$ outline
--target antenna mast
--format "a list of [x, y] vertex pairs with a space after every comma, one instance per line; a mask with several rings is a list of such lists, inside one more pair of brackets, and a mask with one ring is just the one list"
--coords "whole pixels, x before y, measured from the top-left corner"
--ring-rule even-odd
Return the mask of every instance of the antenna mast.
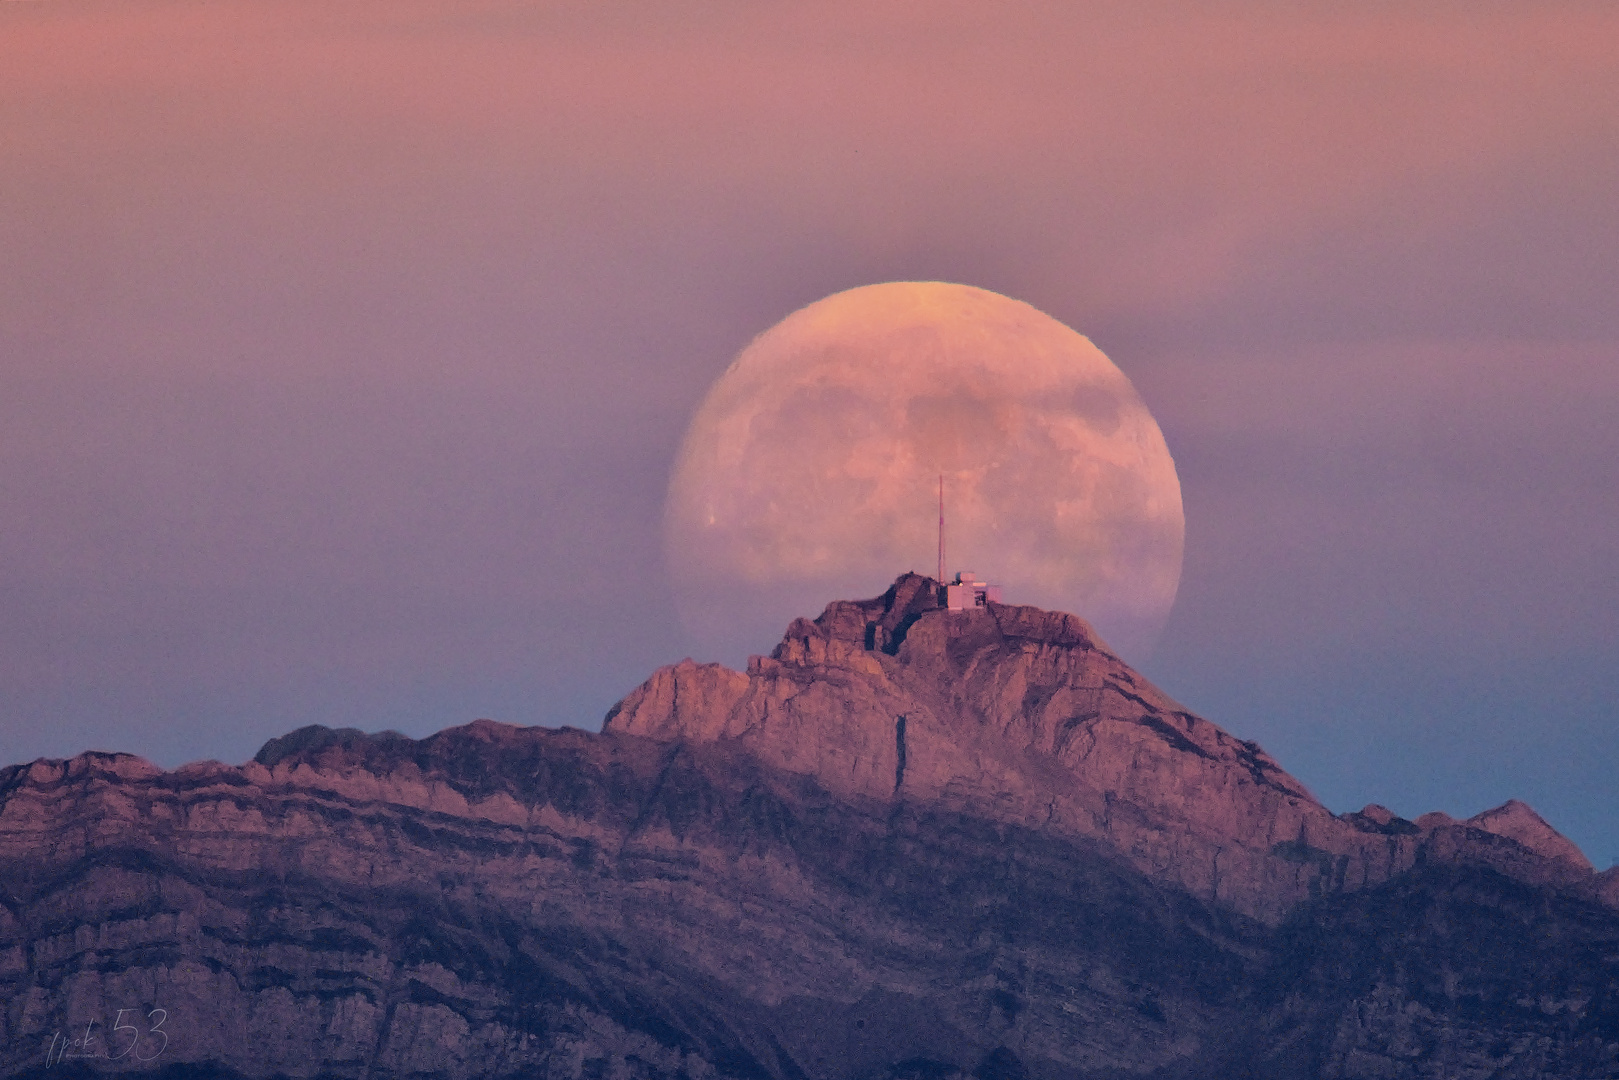
[[945, 568], [945, 542], [944, 519], [943, 484], [942, 474], [939, 475], [939, 483], [938, 556], [938, 580], [940, 584], [944, 584]]

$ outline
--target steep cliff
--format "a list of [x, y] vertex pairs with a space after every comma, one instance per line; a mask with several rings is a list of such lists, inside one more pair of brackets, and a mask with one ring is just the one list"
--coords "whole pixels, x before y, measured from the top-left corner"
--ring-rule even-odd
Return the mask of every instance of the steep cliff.
[[204, 762], [167, 773], [128, 755], [94, 754], [0, 771], [0, 1076], [131, 1072], [178, 1077], [899, 1077], [1555, 1077], [1619, 1075], [1619, 921], [1612, 884], [1528, 808], [1514, 802], [1464, 823], [1433, 816], [1409, 823], [1378, 807], [1335, 818], [1262, 752], [1177, 707], [1124, 666], [1075, 617], [1005, 606], [958, 616], [936, 611], [926, 578], [904, 577], [881, 599], [835, 604], [742, 673], [687, 662], [658, 672], [614, 710], [603, 734], [476, 723], [420, 740], [311, 727], [273, 741], [241, 768]]
[[1026, 829], [945, 812], [912, 812], [837, 798], [807, 778], [767, 768], [729, 748], [673, 746], [644, 739], [477, 723], [420, 741], [304, 731], [297, 750], [237, 769], [206, 765], [164, 774], [129, 756], [93, 755], [9, 771], [0, 812], [0, 982], [8, 1005], [0, 1038], [7, 1075], [42, 1068], [56, 1032], [77, 1040], [62, 1067], [88, 1051], [99, 1069], [206, 1063], [252, 1076], [860, 1076], [899, 1060], [943, 1057], [973, 1065], [1011, 1038], [1026, 1058], [1061, 1070], [1144, 1069], [1174, 1062], [1231, 1013], [1225, 997], [1255, 965], [1248, 924], [1148, 882], [1106, 852]]
[[731, 743], [778, 767], [810, 775], [838, 794], [941, 806], [1106, 842], [1146, 875], [1271, 923], [1307, 897], [1380, 883], [1432, 852], [1484, 862], [1520, 878], [1592, 887], [1590, 866], [1578, 849], [1517, 800], [1463, 823], [1435, 814], [1412, 824], [1376, 806], [1343, 818], [1333, 814], [1254, 743], [1239, 740], [1170, 700], [1111, 653], [1082, 618], [1008, 604], [955, 612], [939, 609], [936, 581], [906, 574], [884, 595], [869, 601], [833, 603], [816, 621], [796, 620], [770, 658], [755, 658], [746, 674], [688, 662], [662, 669], [615, 708], [603, 728], [665, 740]]

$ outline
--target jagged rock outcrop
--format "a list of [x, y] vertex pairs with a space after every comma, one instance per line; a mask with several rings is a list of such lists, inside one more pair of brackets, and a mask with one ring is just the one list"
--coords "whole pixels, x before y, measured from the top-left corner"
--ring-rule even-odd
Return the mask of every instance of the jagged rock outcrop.
[[1574, 844], [1557, 832], [1526, 804], [1516, 799], [1511, 799], [1507, 803], [1469, 818], [1465, 824], [1515, 841], [1524, 847], [1542, 856], [1567, 863], [1578, 873], [1589, 873], [1594, 870], [1588, 859]]
[[1437, 850], [1450, 860], [1473, 858], [1534, 880], [1591, 884], [1591, 868], [1578, 849], [1517, 800], [1462, 823], [1437, 814], [1409, 823], [1380, 808], [1335, 816], [1254, 743], [1239, 740], [1167, 698], [1111, 653], [1082, 618], [1009, 604], [955, 612], [940, 609], [936, 581], [910, 573], [873, 601], [835, 602], [816, 620], [797, 619], [771, 657], [755, 657], [745, 674], [688, 661], [660, 670], [611, 712], [604, 729], [668, 740], [732, 743], [781, 768], [813, 776], [839, 794], [964, 809], [1019, 823], [1104, 840], [1146, 874], [1265, 921], [1275, 922], [1302, 899], [1382, 882]]
[[1410, 823], [1377, 806], [1335, 818], [1263, 753], [1171, 703], [1112, 656], [1079, 619], [1019, 607], [948, 617], [932, 606], [925, 579], [905, 577], [882, 599], [832, 605], [744, 673], [688, 663], [661, 670], [616, 709], [602, 734], [475, 723], [421, 740], [311, 727], [270, 742], [241, 768], [206, 762], [167, 772], [128, 755], [94, 753], [0, 770], [0, 1076], [128, 1072], [179, 1077], [688, 1077], [856, 1080], [909, 1077], [1558, 1077], [1619, 1075], [1619, 927], [1613, 871], [1598, 876], [1530, 809], [1514, 802], [1463, 823], [1432, 815]]

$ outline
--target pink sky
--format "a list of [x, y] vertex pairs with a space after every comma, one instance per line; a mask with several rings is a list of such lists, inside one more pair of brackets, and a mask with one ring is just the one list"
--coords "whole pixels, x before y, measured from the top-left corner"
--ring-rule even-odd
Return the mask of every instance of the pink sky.
[[959, 280], [1025, 299], [1093, 338], [1135, 381], [1177, 455], [1188, 512], [1187, 566], [1176, 615], [1149, 673], [1194, 709], [1268, 748], [1337, 810], [1377, 799], [1403, 812], [1471, 812], [1517, 794], [1569, 831], [1601, 867], [1619, 850], [1607, 794], [1619, 745], [1618, 305], [1619, 11], [1611, 3], [1094, 5], [874, 4], [159, 3], [0, 3], [0, 565], [0, 759], [117, 746], [165, 761], [248, 757], [262, 740], [306, 721], [425, 732], [476, 716], [586, 726], [653, 667], [686, 652], [668, 604], [657, 526], [671, 454], [693, 406], [740, 346], [791, 310], [841, 288], [900, 277]]

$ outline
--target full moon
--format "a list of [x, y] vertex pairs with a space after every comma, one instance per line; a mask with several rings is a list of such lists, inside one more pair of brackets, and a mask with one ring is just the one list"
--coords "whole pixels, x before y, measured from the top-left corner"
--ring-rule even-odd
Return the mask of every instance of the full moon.
[[876, 595], [904, 570], [936, 574], [939, 483], [943, 477], [947, 578], [966, 568], [1002, 588], [1003, 601], [1071, 611], [1090, 621], [1112, 648], [1131, 660], [1149, 654], [1174, 602], [1182, 563], [1184, 520], [1178, 475], [1161, 431], [1126, 376], [1087, 338], [1025, 303], [976, 287], [938, 282], [895, 282], [852, 289], [808, 305], [755, 338], [712, 387], [689, 425], [666, 497], [665, 536], [675, 603], [695, 647], [727, 662], [771, 648], [792, 616], [818, 614], [828, 600]]

